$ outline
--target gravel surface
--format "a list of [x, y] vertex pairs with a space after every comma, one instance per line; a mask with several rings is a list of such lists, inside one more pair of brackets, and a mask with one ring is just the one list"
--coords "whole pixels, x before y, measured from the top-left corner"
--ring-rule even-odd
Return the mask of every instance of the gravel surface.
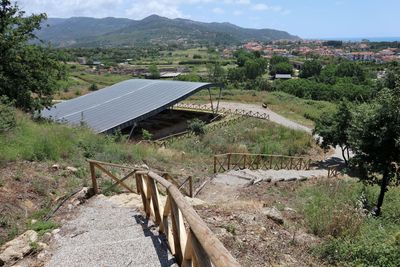
[[125, 267], [130, 266], [177, 266], [172, 255], [169, 252], [166, 245], [165, 237], [159, 235], [155, 227], [143, 217], [138, 208], [141, 202], [138, 196], [131, 194], [122, 194], [117, 196], [109, 198], [102, 195], [96, 196], [89, 200], [85, 205], [81, 206], [77, 217], [63, 225], [59, 234], [55, 237], [55, 241], [52, 258], [45, 266], [52, 267], [67, 267], [80, 266], [90, 267], [121, 266]]
[[328, 173], [327, 170], [320, 169], [314, 170], [255, 170], [244, 169], [242, 170], [231, 170], [225, 173], [218, 174], [213, 181], [217, 183], [220, 183], [231, 186], [243, 186], [248, 184], [254, 181], [260, 181], [262, 180], [272, 182], [287, 181], [306, 180], [312, 178], [322, 177], [326, 177]]

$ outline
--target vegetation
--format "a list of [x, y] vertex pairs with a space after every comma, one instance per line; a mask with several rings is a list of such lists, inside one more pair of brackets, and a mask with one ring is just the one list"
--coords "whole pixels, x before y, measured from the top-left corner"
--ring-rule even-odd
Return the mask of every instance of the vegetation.
[[338, 181], [327, 180], [318, 182], [315, 186], [304, 186], [299, 195], [302, 200], [299, 208], [304, 214], [309, 231], [323, 238], [324, 243], [313, 249], [316, 254], [329, 264], [341, 266], [396, 266], [400, 264], [398, 253], [400, 247], [399, 238], [400, 230], [399, 223], [400, 187], [388, 192], [387, 202], [383, 209], [382, 216], [378, 218], [369, 216], [365, 208], [373, 204], [370, 202], [376, 198], [380, 190], [378, 186], [366, 185], [353, 181], [336, 180]]
[[204, 122], [201, 120], [196, 118], [188, 122], [188, 130], [196, 135], [201, 135], [205, 134], [206, 130], [205, 129], [205, 122]]
[[15, 127], [16, 124], [15, 111], [14, 107], [10, 104], [7, 97], [3, 96], [0, 100], [0, 134], [8, 131]]
[[0, 29], [0, 96], [6, 95], [10, 100], [14, 100], [16, 106], [27, 111], [39, 110], [50, 105], [54, 92], [58, 87], [58, 81], [64, 74], [63, 66], [48, 49], [27, 44], [36, 38], [35, 31], [40, 29], [42, 20], [46, 18], [45, 14], [26, 16], [24, 12], [20, 10], [16, 4], [12, 5], [10, 0], [1, 0], [0, 5], [0, 16], [1, 20]]
[[311, 136], [305, 132], [288, 129], [270, 122], [262, 121], [255, 119], [248, 119], [226, 127], [211, 131], [207, 131], [200, 137], [197, 136], [173, 142], [170, 147], [178, 150], [182, 150], [194, 154], [198, 154], [204, 156], [210, 156], [217, 154], [233, 152], [245, 152], [265, 154], [296, 155], [301, 155], [306, 153], [312, 146], [313, 142]]

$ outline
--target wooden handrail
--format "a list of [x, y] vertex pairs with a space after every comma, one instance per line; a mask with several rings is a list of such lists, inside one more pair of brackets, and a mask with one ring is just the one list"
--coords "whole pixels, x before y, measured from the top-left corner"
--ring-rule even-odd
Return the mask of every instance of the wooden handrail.
[[[231, 266], [235, 267], [240, 265], [223, 245], [184, 197], [177, 186], [175, 185], [176, 181], [172, 179], [169, 181], [152, 171], [116, 164], [103, 162], [92, 160], [88, 160], [90, 167], [94, 192], [98, 194], [97, 181], [95, 171], [95, 167], [99, 169], [116, 182], [113, 186], [122, 186], [133, 192], [135, 191], [127, 186], [124, 182], [132, 174], [136, 181], [136, 192], [141, 195], [143, 206], [147, 219], [152, 219], [159, 228], [159, 232], [165, 234], [167, 238], [169, 247], [172, 253], [180, 266], [199, 266], [204, 267], [213, 266], [220, 267]], [[120, 180], [103, 166], [117, 167], [131, 170], [131, 171]], [[167, 196], [165, 203], [161, 202], [158, 185], [163, 187]], [[192, 185], [192, 178], [189, 177], [179, 186], [182, 187], [188, 182]]]
[[277, 170], [281, 169], [296, 170], [309, 170], [311, 163], [311, 159], [300, 157], [280, 155], [259, 154], [243, 153], [227, 153], [225, 154], [214, 155], [214, 173], [217, 173], [221, 171], [226, 171], [232, 169], [247, 169], [245, 168], [254, 169], [273, 169]]

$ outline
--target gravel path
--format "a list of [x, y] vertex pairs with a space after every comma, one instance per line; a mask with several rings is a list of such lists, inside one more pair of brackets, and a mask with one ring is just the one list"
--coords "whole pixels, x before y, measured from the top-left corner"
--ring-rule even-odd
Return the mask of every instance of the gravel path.
[[167, 248], [165, 238], [159, 235], [155, 227], [143, 217], [138, 208], [141, 202], [138, 195], [130, 194], [123, 194], [112, 197], [107, 197], [100, 195], [91, 198], [87, 203], [80, 207], [76, 218], [66, 223], [61, 229], [60, 233], [56, 235], [54, 247], [51, 259], [45, 266], [50, 267], [76, 267], [80, 266], [91, 267], [99, 266], [103, 267], [120, 266], [126, 267], [131, 266], [177, 266], [173, 258]]

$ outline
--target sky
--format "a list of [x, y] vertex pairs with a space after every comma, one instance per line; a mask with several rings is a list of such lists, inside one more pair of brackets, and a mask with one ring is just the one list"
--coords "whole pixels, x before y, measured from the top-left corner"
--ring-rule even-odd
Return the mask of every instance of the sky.
[[74, 16], [103, 17], [120, 17], [138, 20], [153, 14], [171, 18], [186, 18], [198, 21], [209, 22], [229, 22], [242, 27], [253, 28], [270, 28], [287, 31], [292, 34], [305, 38], [380, 37], [400, 37], [400, 21], [399, 17], [400, 5], [400, 0], [268, 0], [264, 1], [258, 0], [124, 0], [17, 0], [18, 5], [29, 14], [34, 13], [46, 13], [50, 17], [57, 17], [66, 18]]

